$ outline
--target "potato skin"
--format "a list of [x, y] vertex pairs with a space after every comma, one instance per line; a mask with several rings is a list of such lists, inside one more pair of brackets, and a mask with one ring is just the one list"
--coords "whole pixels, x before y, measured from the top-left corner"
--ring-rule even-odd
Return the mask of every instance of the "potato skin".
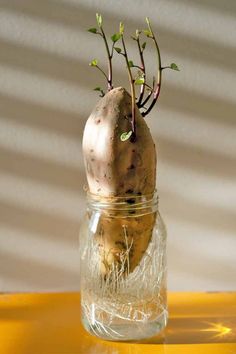
[[123, 196], [127, 194], [142, 195], [153, 193], [155, 189], [156, 171], [156, 152], [154, 143], [149, 129], [144, 119], [136, 106], [136, 126], [137, 134], [135, 143], [130, 140], [121, 141], [120, 136], [123, 132], [131, 131], [131, 96], [124, 88], [120, 87], [112, 90], [105, 95], [98, 103], [88, 119], [85, 126], [82, 145], [89, 191], [93, 194], [104, 196]]
[[[136, 106], [136, 139], [133, 143], [130, 139], [121, 142], [120, 135], [131, 130], [131, 96], [124, 88], [120, 87], [109, 91], [98, 103], [88, 119], [84, 130], [83, 141], [83, 152], [89, 192], [102, 200], [108, 197], [114, 197], [114, 202], [117, 197], [151, 195], [155, 192], [156, 170], [156, 149], [150, 131], [144, 119]], [[155, 213], [124, 218], [120, 215], [109, 217], [105, 211], [101, 213], [94, 239], [99, 247], [100, 272], [105, 278], [115, 269], [127, 276], [139, 263], [145, 253], [151, 239], [156, 217]]]
[[139, 263], [145, 253], [151, 239], [153, 227], [155, 223], [156, 213], [147, 214], [124, 218], [121, 217], [109, 218], [109, 216], [103, 214], [100, 218], [94, 238], [95, 242], [99, 245], [100, 263], [100, 269], [102, 274], [107, 274], [114, 269], [114, 264], [118, 265], [118, 271], [122, 268], [124, 273], [127, 275], [132, 272]]

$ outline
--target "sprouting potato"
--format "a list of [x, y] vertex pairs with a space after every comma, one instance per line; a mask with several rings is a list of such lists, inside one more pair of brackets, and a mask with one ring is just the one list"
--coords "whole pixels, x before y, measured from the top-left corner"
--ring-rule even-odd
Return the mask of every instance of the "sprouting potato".
[[[156, 213], [138, 213], [132, 205], [140, 196], [140, 201], [147, 196], [151, 199], [155, 191], [156, 171], [156, 149], [150, 131], [144, 119], [154, 107], [160, 94], [163, 69], [180, 70], [174, 62], [167, 66], [162, 66], [159, 46], [151, 25], [149, 18], [146, 18], [147, 29], [141, 31], [137, 29], [132, 38], [136, 42], [139, 54], [139, 64], [129, 58], [124, 36], [124, 24], [120, 22], [119, 31], [111, 36], [112, 45], [110, 46], [103, 27], [103, 19], [101, 14], [96, 14], [97, 27], [92, 27], [87, 31], [102, 38], [105, 45], [108, 63], [108, 70], [106, 74], [97, 59], [93, 59], [89, 65], [99, 70], [105, 77], [107, 81], [107, 94], [100, 86], [94, 89], [100, 92], [101, 99], [96, 106], [88, 119], [84, 130], [83, 141], [83, 152], [89, 193], [95, 197], [98, 202], [110, 201], [116, 203], [122, 196], [129, 205], [126, 217], [117, 211], [112, 213], [106, 208], [102, 211], [94, 233], [94, 241], [99, 249], [100, 273], [107, 278], [115, 269], [119, 275], [127, 275], [138, 266], [149, 245], [156, 217]], [[124, 58], [129, 79], [131, 96], [123, 87], [113, 88], [113, 73], [112, 60], [115, 52]], [[147, 42], [143, 41], [143, 36], [154, 45], [157, 56], [157, 74], [153, 79], [151, 85], [147, 76], [143, 53], [146, 47]], [[139, 96], [136, 98], [136, 85], [140, 87]]]

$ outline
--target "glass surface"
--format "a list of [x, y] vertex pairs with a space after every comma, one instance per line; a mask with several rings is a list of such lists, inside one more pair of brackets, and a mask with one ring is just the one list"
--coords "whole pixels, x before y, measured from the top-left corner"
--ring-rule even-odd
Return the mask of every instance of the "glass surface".
[[81, 270], [81, 290], [82, 322], [87, 331], [92, 334], [107, 340], [137, 340], [150, 337], [161, 331], [167, 323], [166, 276], [166, 230], [158, 209], [158, 201], [157, 196], [147, 196], [120, 198], [98, 199], [90, 195], [87, 212], [80, 233]]

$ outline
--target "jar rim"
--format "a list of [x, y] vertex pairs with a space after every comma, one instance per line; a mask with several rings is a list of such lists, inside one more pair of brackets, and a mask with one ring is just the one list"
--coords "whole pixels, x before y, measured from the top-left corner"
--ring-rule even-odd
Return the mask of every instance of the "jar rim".
[[99, 209], [103, 208], [113, 210], [124, 210], [131, 209], [140, 210], [149, 208], [153, 208], [158, 209], [158, 202], [159, 198], [156, 188], [153, 193], [146, 194], [140, 195], [128, 194], [121, 196], [103, 196], [96, 194], [94, 194], [87, 190], [87, 204], [94, 209]]

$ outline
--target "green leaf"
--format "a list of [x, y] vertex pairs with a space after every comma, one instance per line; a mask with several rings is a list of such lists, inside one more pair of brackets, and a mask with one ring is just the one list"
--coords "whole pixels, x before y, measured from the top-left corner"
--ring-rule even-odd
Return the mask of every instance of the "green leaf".
[[143, 33], [148, 37], [152, 38], [152, 34], [150, 30], [149, 29], [145, 29], [144, 31], [143, 29]]
[[122, 133], [120, 137], [121, 142], [122, 141], [126, 141], [130, 138], [132, 134], [132, 129], [131, 131]]
[[129, 67], [134, 67], [134, 64], [132, 60], [130, 60], [128, 61]]
[[121, 34], [119, 33], [115, 33], [115, 34], [111, 36], [111, 40], [115, 43], [121, 38]]
[[102, 25], [102, 15], [97, 13], [96, 14], [96, 18], [98, 26], [101, 27]]
[[144, 84], [145, 80], [144, 77], [139, 77], [141, 78], [137, 78], [134, 83], [137, 85], [141, 85]]
[[98, 63], [98, 60], [97, 59], [93, 59], [89, 64], [91, 66], [96, 67]]
[[146, 47], [146, 42], [144, 42], [141, 47], [142, 47], [143, 51]]
[[171, 63], [170, 66], [171, 69], [173, 70], [180, 71], [178, 67], [175, 63]]
[[138, 38], [141, 32], [140, 30], [136, 29], [136, 38]]
[[116, 47], [113, 48], [115, 49], [117, 53], [121, 53], [122, 50], [120, 49], [122, 48]]
[[89, 32], [93, 33], [97, 33], [97, 28], [92, 28], [88, 29]]
[[121, 21], [120, 24], [119, 31], [120, 35], [123, 35], [124, 33], [124, 25]]
[[102, 88], [101, 87], [97, 87], [92, 90], [97, 91], [101, 92], [100, 93], [100, 95], [98, 96], [103, 97], [105, 94]]

